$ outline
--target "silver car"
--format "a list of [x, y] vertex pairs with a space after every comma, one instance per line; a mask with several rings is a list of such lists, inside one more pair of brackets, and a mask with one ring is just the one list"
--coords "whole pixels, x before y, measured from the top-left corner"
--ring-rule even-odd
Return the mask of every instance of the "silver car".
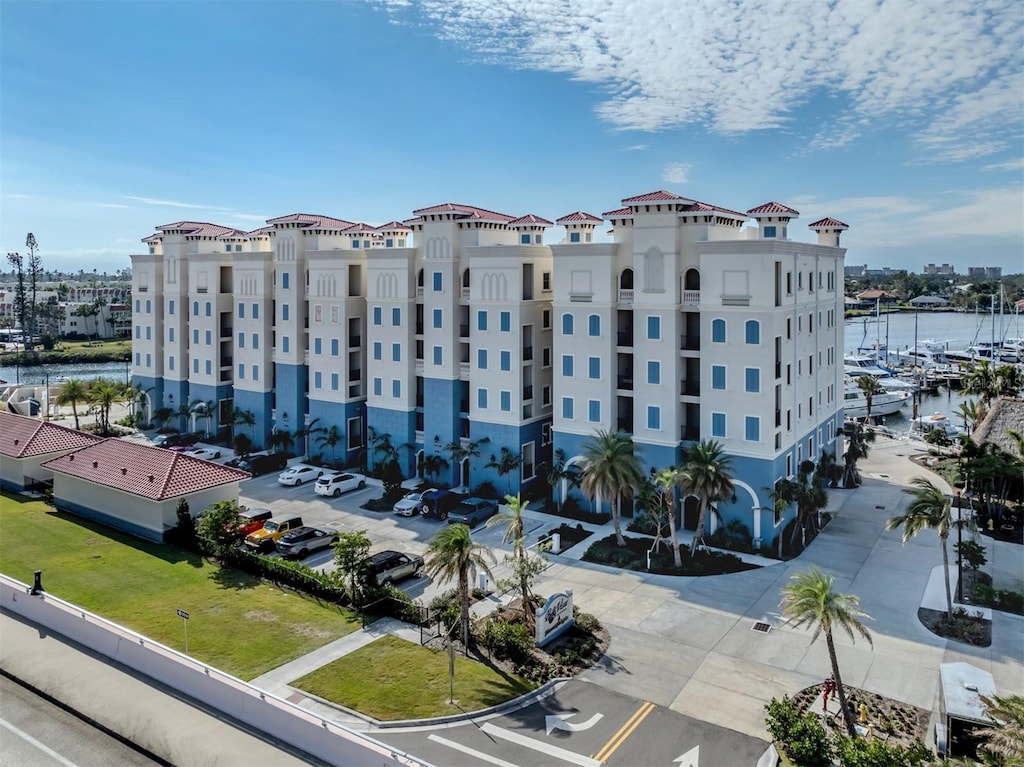
[[276, 542], [276, 549], [284, 557], [293, 557], [301, 559], [313, 552], [328, 548], [338, 540], [338, 533], [333, 530], [303, 526], [287, 533]]

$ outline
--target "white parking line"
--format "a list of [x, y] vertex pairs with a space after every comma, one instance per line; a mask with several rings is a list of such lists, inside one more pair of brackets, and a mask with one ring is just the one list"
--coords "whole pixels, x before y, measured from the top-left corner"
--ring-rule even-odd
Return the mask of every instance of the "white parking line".
[[467, 754], [475, 758], [495, 765], [498, 767], [519, 767], [514, 764], [451, 740], [442, 737], [435, 734], [430, 734], [428, 739]]
[[67, 759], [60, 754], [36, 739], [5, 720], [0, 719], [0, 725], [7, 729], [53, 759], [66, 767], [78, 767], [75, 763]]
[[601, 767], [601, 761], [576, 753], [560, 747], [542, 742], [528, 736], [493, 725], [489, 722], [482, 725], [481, 730], [488, 734], [576, 765], [583, 767]]

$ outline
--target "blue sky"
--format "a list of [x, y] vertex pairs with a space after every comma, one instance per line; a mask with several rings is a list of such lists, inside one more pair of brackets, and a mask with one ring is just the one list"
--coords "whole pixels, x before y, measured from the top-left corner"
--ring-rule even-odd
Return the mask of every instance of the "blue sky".
[[3, 0], [0, 9], [0, 248], [23, 251], [26, 232], [36, 234], [46, 268], [117, 270], [157, 225], [188, 218], [251, 230], [270, 217], [305, 211], [376, 224], [409, 217], [414, 209], [451, 200], [516, 215], [532, 212], [552, 219], [579, 209], [599, 215], [625, 197], [661, 189], [741, 211], [774, 199], [802, 211], [790, 236], [811, 241], [806, 225], [825, 215], [849, 223], [847, 263], [921, 270], [926, 262], [1002, 266], [1005, 273], [1024, 272], [1024, 11], [1018, 0], [686, 0], [343, 0], [339, 2], [152, 2]]

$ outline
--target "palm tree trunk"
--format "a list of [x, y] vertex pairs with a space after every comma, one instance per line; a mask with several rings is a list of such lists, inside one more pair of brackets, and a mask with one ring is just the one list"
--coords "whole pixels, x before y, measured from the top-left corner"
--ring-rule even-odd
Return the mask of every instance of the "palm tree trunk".
[[690, 552], [692, 557], [695, 553], [699, 542], [703, 542], [705, 521], [706, 521], [707, 507], [706, 499], [702, 496], [700, 506], [698, 520], [691, 544]]
[[943, 557], [943, 569], [944, 575], [945, 593], [947, 605], [947, 620], [951, 618], [953, 610], [952, 605], [951, 590], [949, 574], [948, 558], [947, 539], [947, 535], [941, 535], [940, 540]]
[[672, 547], [675, 566], [678, 568], [682, 566], [680, 549], [675, 521], [674, 510], [674, 502], [669, 505], [669, 522], [671, 543]]
[[74, 417], [75, 421], [75, 429], [80, 430], [79, 418], [79, 414], [77, 412], [77, 402], [73, 399], [71, 403]]
[[836, 684], [836, 688], [839, 699], [840, 707], [849, 736], [855, 738], [857, 734], [854, 724], [853, 717], [848, 705], [844, 686], [841, 679], [832, 633], [827, 627], [824, 631], [834, 679]]
[[620, 507], [621, 497], [617, 496], [611, 506], [611, 510], [616, 538], [617, 546], [624, 547], [625, 543], [621, 528], [621, 511]]
[[469, 627], [470, 623], [469, 600], [469, 593], [468, 572], [465, 568], [461, 568], [459, 574], [460, 608], [461, 630], [464, 652], [468, 653], [469, 647]]

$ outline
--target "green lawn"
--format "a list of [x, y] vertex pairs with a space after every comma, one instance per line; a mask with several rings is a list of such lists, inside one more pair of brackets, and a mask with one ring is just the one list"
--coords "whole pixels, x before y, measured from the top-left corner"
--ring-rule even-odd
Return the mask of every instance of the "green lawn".
[[38, 346], [30, 352], [21, 351], [19, 355], [12, 352], [0, 354], [0, 364], [14, 365], [17, 360], [21, 365], [31, 364], [59, 364], [101, 362], [122, 362], [131, 355], [131, 341], [126, 339], [112, 339], [100, 341], [74, 341], [62, 340], [58, 342], [58, 347], [51, 351], [46, 351], [42, 346]]
[[482, 709], [524, 694], [534, 688], [533, 684], [521, 678], [506, 674], [486, 665], [457, 655], [455, 659], [454, 690], [457, 706], [449, 705], [449, 660], [447, 652], [431, 650], [394, 636], [386, 636], [295, 681], [291, 685], [325, 699], [359, 711], [380, 720], [396, 720], [435, 717]]
[[145, 542], [48, 507], [42, 503], [4, 494], [0, 499], [0, 571], [31, 585], [35, 569], [41, 570], [46, 591], [177, 649], [184, 649], [182, 620], [175, 612], [179, 608], [191, 614], [187, 629], [190, 655], [243, 679], [250, 679], [360, 628], [360, 621], [354, 613], [265, 584], [253, 576], [216, 565], [175, 547]]

